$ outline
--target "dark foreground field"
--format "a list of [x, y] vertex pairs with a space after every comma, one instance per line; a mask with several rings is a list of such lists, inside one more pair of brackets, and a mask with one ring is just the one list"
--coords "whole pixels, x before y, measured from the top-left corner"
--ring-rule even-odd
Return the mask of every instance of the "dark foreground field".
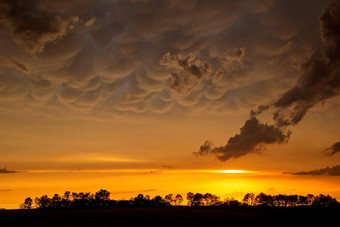
[[178, 207], [170, 208], [134, 208], [83, 210], [4, 210], [0, 211], [0, 225], [3, 226], [98, 226], [214, 226], [243, 226], [247, 225], [262, 224], [259, 226], [306, 226], [310, 225], [323, 226], [339, 223], [340, 213], [340, 209], [318, 209], [309, 207], [281, 208], [261, 208], [257, 207], [235, 208], [200, 208]]

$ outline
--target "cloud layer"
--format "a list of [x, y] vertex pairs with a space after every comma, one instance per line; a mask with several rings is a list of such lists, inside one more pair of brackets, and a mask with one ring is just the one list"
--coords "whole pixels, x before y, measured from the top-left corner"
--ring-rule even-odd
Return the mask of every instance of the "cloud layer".
[[[325, 1], [300, 1], [293, 6], [284, 1], [210, 1], [192, 0], [184, 2], [163, 0], [137, 1], [94, 1], [90, 0], [50, 1], [1, 0], [0, 23], [0, 101], [8, 106], [16, 104], [32, 106], [63, 106], [75, 111], [83, 113], [112, 115], [117, 114], [132, 114], [196, 113], [223, 114], [238, 110], [248, 109], [269, 101], [269, 97], [276, 96], [289, 86], [298, 73], [297, 67], [310, 53], [319, 41], [312, 38], [318, 22], [317, 18], [325, 4]], [[324, 35], [324, 39], [335, 40], [333, 35]], [[295, 8], [307, 10], [298, 13]]]

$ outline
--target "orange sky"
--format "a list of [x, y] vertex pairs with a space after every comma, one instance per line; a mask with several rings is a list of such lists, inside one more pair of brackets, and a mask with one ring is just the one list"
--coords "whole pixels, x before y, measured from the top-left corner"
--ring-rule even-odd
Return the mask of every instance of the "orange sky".
[[[312, 194], [325, 193], [340, 199], [340, 172], [316, 174], [308, 171], [339, 165], [340, 157], [336, 143], [340, 140], [339, 57], [339, 39], [337, 33], [340, 5], [335, 1], [224, 1], [129, 1], [115, 2], [86, 0], [50, 1], [18, 1], [0, 1], [0, 142], [0, 207], [17, 208], [25, 198], [57, 193], [62, 194], [65, 190], [94, 192], [102, 188], [111, 191], [111, 197], [117, 199], [135, 197], [139, 192], [153, 196], [171, 193], [210, 192], [223, 198], [232, 197], [240, 199], [248, 192]], [[253, 171], [246, 173], [221, 173], [212, 171], [232, 169]], [[200, 146], [208, 139], [214, 144], [204, 149]]]

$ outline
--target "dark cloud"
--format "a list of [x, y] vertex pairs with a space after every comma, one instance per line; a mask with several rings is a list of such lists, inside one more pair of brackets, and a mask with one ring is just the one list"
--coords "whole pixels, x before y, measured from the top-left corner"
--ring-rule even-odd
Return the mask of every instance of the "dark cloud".
[[[317, 19], [325, 3], [321, 0], [311, 2], [307, 1], [290, 2], [261, 0], [255, 1], [206, 1], [202, 0], [178, 1], [159, 0], [141, 1], [67, 0], [36, 1], [30, 0], [0, 0], [0, 68], [1, 80], [6, 80], [5, 86], [0, 86], [0, 101], [9, 105], [18, 103], [36, 106], [42, 105], [53, 106], [65, 106], [72, 110], [98, 115], [102, 114], [106, 116], [132, 114], [160, 114], [184, 112], [195, 113], [224, 114], [251, 108], [262, 103], [269, 103], [270, 97], [274, 97], [291, 85], [291, 79], [296, 77], [296, 65], [292, 66], [292, 61], [300, 63], [318, 43], [313, 41], [317, 30]], [[335, 40], [333, 36], [325, 35], [323, 39]], [[311, 46], [308, 50], [304, 46]]]
[[334, 165], [336, 166], [312, 170], [310, 171], [306, 171], [293, 173], [291, 174], [298, 175], [321, 175], [336, 176], [340, 176], [340, 165]]
[[270, 106], [260, 105], [256, 108], [258, 109], [254, 111], [255, 110], [251, 110], [250, 115], [252, 116], [250, 117], [255, 117], [255, 116], [260, 114], [264, 111], [270, 108], [268, 107]]
[[7, 192], [12, 191], [12, 189], [0, 189], [0, 192]]
[[0, 23], [4, 24], [10, 31], [14, 41], [28, 52], [34, 54], [43, 52], [46, 44], [55, 42], [63, 38], [67, 34], [67, 30], [70, 29], [71, 24], [78, 21], [80, 19], [75, 17], [73, 18], [64, 19], [59, 15], [54, 15], [50, 13], [42, 11], [36, 8], [34, 1], [6, 0], [2, 0], [0, 3], [1, 8]]
[[[200, 148], [198, 154], [203, 155], [210, 153], [215, 153], [220, 160], [225, 161], [232, 157], [236, 158], [251, 153], [256, 152], [261, 144], [267, 144], [288, 142], [290, 131], [285, 134], [284, 132], [288, 126], [298, 124], [303, 118], [309, 110], [317, 104], [322, 102], [339, 94], [340, 86], [340, 13], [340, 3], [337, 1], [331, 1], [324, 10], [320, 18], [321, 28], [321, 34], [323, 49], [314, 51], [312, 55], [304, 61], [300, 68], [300, 74], [294, 86], [282, 94], [279, 99], [273, 102], [273, 105], [259, 105], [257, 109], [250, 112], [251, 118], [246, 121], [239, 134], [229, 138], [228, 142], [225, 146], [219, 147], [213, 147], [212, 143], [207, 141]], [[255, 116], [270, 108], [274, 108], [273, 119], [276, 125], [260, 124]], [[238, 59], [244, 55], [244, 49], [236, 49], [231, 52], [238, 66], [241, 66], [242, 61]], [[286, 54], [294, 43], [288, 43], [277, 50], [278, 55]], [[333, 148], [332, 154], [336, 153], [338, 150]]]
[[1, 169], [0, 170], [0, 175], [2, 172], [2, 174], [17, 173], [18, 173], [18, 171], [10, 170], [9, 170], [5, 167]]
[[330, 147], [325, 149], [325, 151], [329, 151], [328, 155], [330, 156], [334, 155], [339, 152], [340, 152], [340, 141], [335, 143]]
[[290, 132], [285, 133], [283, 130], [272, 125], [260, 123], [258, 119], [254, 117], [252, 117], [245, 122], [244, 126], [240, 129], [240, 133], [234, 136], [229, 138], [228, 142], [225, 146], [219, 147], [215, 147], [210, 141], [206, 141], [200, 148], [200, 151], [196, 154], [204, 155], [210, 153], [215, 154], [220, 161], [225, 161], [231, 158], [236, 158], [252, 153], [261, 151], [264, 148], [261, 146], [267, 144], [280, 143], [278, 144], [287, 142], [290, 136]]
[[340, 88], [340, 68], [339, 64], [340, 56], [340, 3], [337, 1], [331, 1], [325, 9], [320, 18], [321, 28], [321, 36], [325, 50], [324, 53], [317, 51], [301, 66], [301, 74], [297, 80], [296, 85], [286, 92], [274, 103], [274, 107], [283, 110], [289, 108], [289, 115], [287, 122], [293, 125], [299, 123], [306, 114], [312, 107], [321, 102], [338, 95]]
[[0, 55], [0, 66], [3, 66], [17, 69], [18, 70], [25, 73], [28, 73], [29, 71], [25, 65], [21, 63], [16, 60], [8, 60], [4, 58], [3, 59]]
[[228, 50], [226, 54], [225, 53], [225, 58], [222, 59], [223, 63], [223, 65], [226, 71], [229, 72], [244, 70], [246, 67], [244, 64], [243, 60], [245, 53], [246, 48], [244, 47], [240, 48], [235, 48]]
[[172, 90], [180, 94], [184, 94], [185, 95], [190, 93], [191, 91], [200, 86], [203, 81], [210, 78], [211, 69], [210, 65], [205, 62], [201, 62], [200, 60], [196, 60], [194, 55], [190, 54], [187, 56], [182, 58], [180, 55], [171, 55], [169, 51], [168, 53], [163, 56], [160, 61], [160, 65], [163, 65], [170, 69], [176, 69], [170, 73], [172, 77], [173, 83], [171, 86]]

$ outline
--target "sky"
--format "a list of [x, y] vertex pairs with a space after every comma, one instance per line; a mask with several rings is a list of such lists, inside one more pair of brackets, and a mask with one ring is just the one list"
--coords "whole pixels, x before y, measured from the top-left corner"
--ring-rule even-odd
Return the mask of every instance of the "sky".
[[[166, 0], [0, 0], [0, 208], [18, 208], [25, 198], [57, 193], [61, 194], [66, 190], [95, 192], [102, 188], [110, 191], [113, 198], [129, 198], [141, 193], [153, 196], [172, 193], [209, 192], [224, 198], [229, 196], [239, 199], [248, 192], [299, 194], [329, 194], [340, 200], [340, 66], [340, 5], [339, 1], [247, 0], [242, 1]], [[219, 172], [222, 170], [246, 170], [242, 173]]]

